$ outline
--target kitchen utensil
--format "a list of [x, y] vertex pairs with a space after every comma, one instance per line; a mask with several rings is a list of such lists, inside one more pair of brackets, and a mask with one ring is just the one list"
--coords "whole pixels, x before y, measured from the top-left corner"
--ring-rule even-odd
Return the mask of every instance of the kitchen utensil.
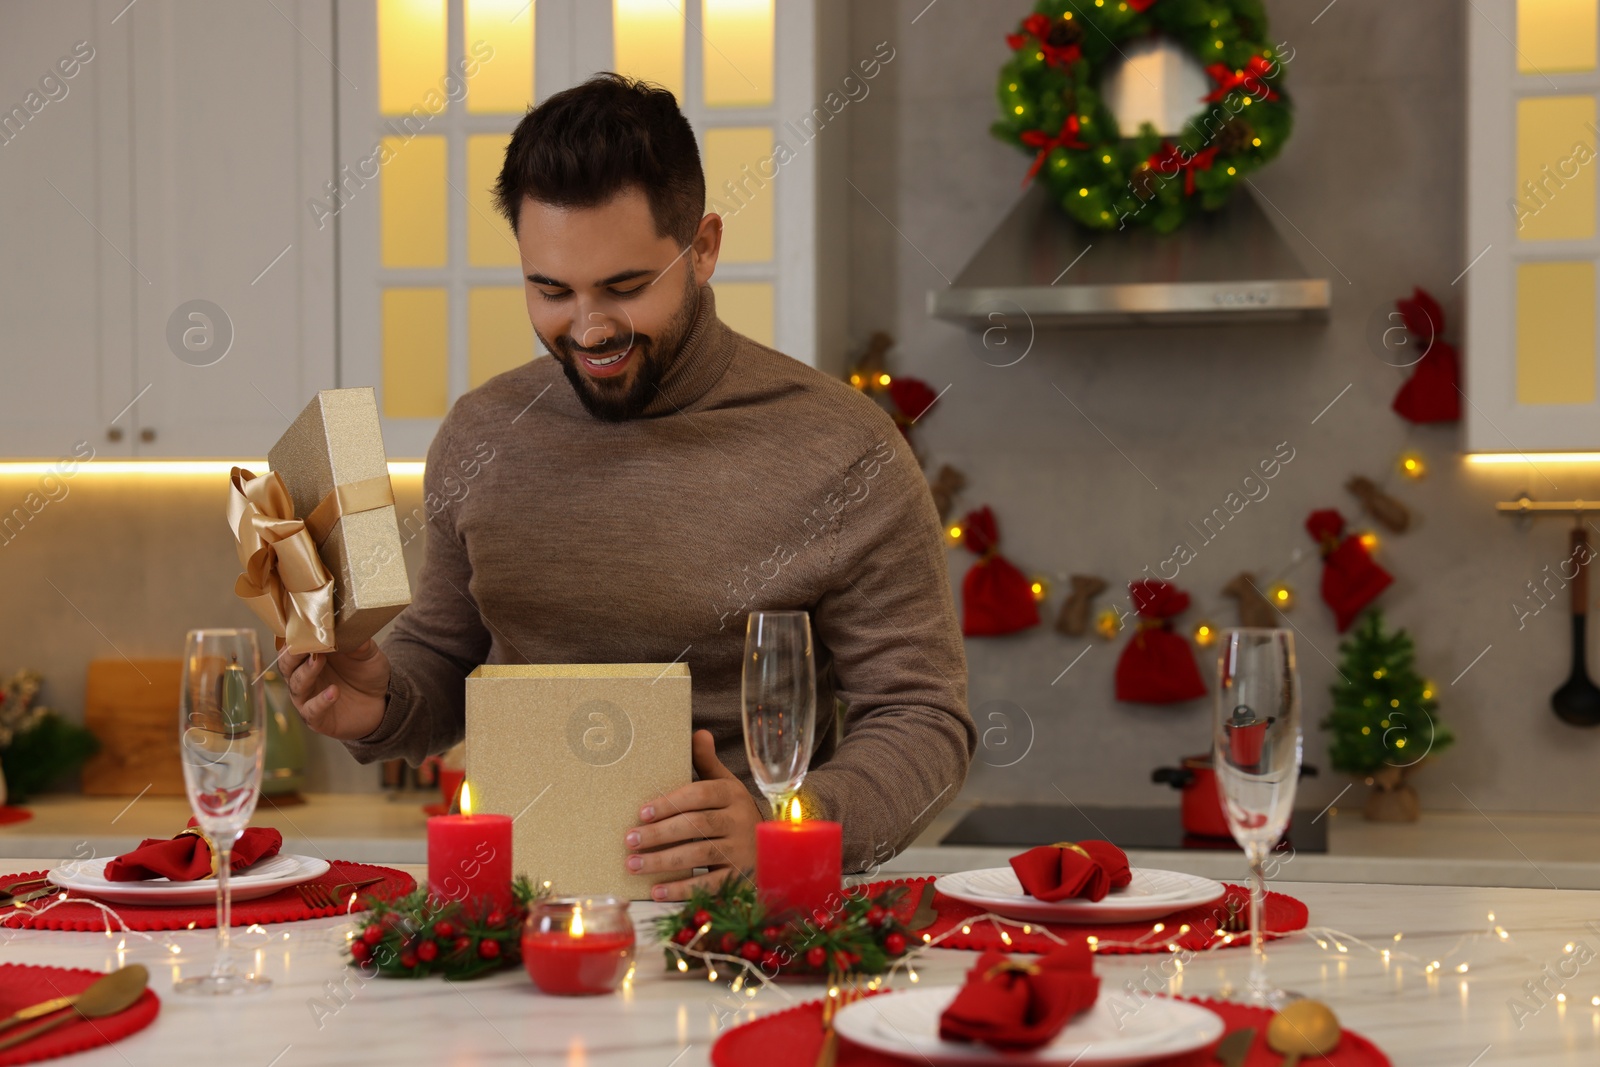
[[1229, 830], [1248, 858], [1250, 873], [1250, 923], [1252, 960], [1246, 996], [1249, 1001], [1274, 1008], [1286, 1003], [1290, 995], [1270, 985], [1267, 974], [1263, 917], [1266, 892], [1263, 864], [1287, 828], [1297, 786], [1302, 753], [1301, 706], [1293, 633], [1282, 629], [1231, 629], [1224, 632], [1218, 648], [1218, 680], [1213, 727], [1213, 759]]
[[859, 999], [864, 995], [856, 986], [839, 986], [837, 991], [826, 998], [823, 1003], [824, 1039], [813, 1067], [835, 1067], [837, 1056], [837, 1032], [834, 1027], [834, 1018], [842, 1008]]
[[933, 903], [936, 890], [934, 882], [930, 881], [923, 885], [919, 902], [911, 918], [907, 924], [907, 929], [911, 931], [919, 931], [931, 925], [937, 919], [937, 912]]
[[4, 1020], [0, 1020], [0, 1031], [8, 1030], [21, 1023], [44, 1017], [62, 1009], [73, 1006], [81, 997], [82, 993], [69, 996], [60, 996], [20, 1009]]
[[1324, 1056], [1334, 1051], [1340, 1043], [1341, 1030], [1337, 1017], [1325, 1003], [1311, 999], [1304, 999], [1288, 1004], [1269, 1021], [1266, 1034], [1268, 1046], [1274, 1051], [1285, 1054], [1281, 1067], [1296, 1067], [1305, 1055]]
[[308, 906], [315, 908], [335, 908], [343, 906], [348, 902], [348, 894], [383, 881], [385, 876], [378, 876], [358, 882], [339, 883], [330, 887], [314, 883], [303, 883], [294, 887]]
[[1214, 1054], [1214, 1058], [1226, 1067], [1244, 1067], [1256, 1034], [1256, 1028], [1248, 1027], [1228, 1033], [1220, 1043]]
[[1569, 678], [1552, 696], [1552, 707], [1559, 718], [1570, 725], [1585, 727], [1600, 725], [1600, 691], [1589, 678], [1586, 665], [1586, 623], [1588, 588], [1586, 563], [1590, 557], [1586, 528], [1580, 522], [1570, 533], [1571, 552], [1568, 557], [1576, 563], [1577, 570], [1571, 581], [1572, 611], [1571, 627], [1573, 654], [1572, 672]]
[[130, 964], [99, 979], [77, 996], [70, 1010], [52, 1019], [0, 1039], [0, 1050], [11, 1048], [78, 1018], [97, 1019], [114, 1015], [132, 1006], [142, 995], [148, 983], [148, 972], [143, 965]]
[[[1152, 783], [1164, 783], [1180, 791], [1180, 817], [1184, 833], [1203, 837], [1228, 838], [1232, 836], [1227, 824], [1211, 758], [1208, 754], [1183, 758], [1180, 767], [1162, 767], [1152, 771]], [[1315, 766], [1301, 765], [1300, 777], [1317, 776], [1318, 770]]]

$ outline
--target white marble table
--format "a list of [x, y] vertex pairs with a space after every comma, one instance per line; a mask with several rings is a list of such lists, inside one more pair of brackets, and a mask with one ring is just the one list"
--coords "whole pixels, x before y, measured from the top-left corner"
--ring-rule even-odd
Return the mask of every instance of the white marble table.
[[[275, 987], [267, 994], [229, 1003], [172, 996], [173, 977], [210, 964], [212, 931], [135, 936], [29, 931], [0, 935], [5, 960], [103, 969], [134, 960], [148, 965], [164, 1005], [156, 1023], [136, 1036], [66, 1061], [84, 1067], [165, 1067], [200, 1063], [274, 1067], [386, 1063], [680, 1067], [705, 1064], [718, 1030], [818, 993], [810, 984], [765, 990], [749, 1002], [701, 979], [667, 974], [658, 951], [642, 951], [632, 992], [604, 998], [547, 998], [536, 993], [520, 969], [470, 983], [362, 978], [342, 963], [347, 921], [322, 920], [239, 934]], [[1593, 1065], [1600, 1055], [1600, 956], [1565, 980], [1566, 1003], [1554, 1003], [1559, 964], [1600, 948], [1600, 892], [1283, 882], [1275, 887], [1306, 900], [1314, 923], [1443, 966], [1429, 975], [1421, 962], [1381, 956], [1352, 944], [1344, 954], [1305, 935], [1273, 946], [1274, 976], [1285, 986], [1327, 1000], [1347, 1023], [1383, 1045], [1397, 1066], [1446, 1067]], [[1169, 986], [1173, 992], [1205, 995], [1242, 981], [1249, 962], [1244, 949], [1197, 956]], [[1098, 967], [1108, 987], [1159, 978], [1162, 956], [1101, 957]], [[924, 984], [956, 982], [973, 955], [940, 950], [929, 952], [918, 969]], [[1543, 981], [1549, 990], [1544, 1007], [1529, 999], [1523, 985]], [[37, 868], [37, 861], [3, 860], [0, 875]], [[662, 911], [658, 906], [634, 905], [640, 922]], [[1522, 999], [1529, 1010], [1518, 1021], [1507, 1000]]]

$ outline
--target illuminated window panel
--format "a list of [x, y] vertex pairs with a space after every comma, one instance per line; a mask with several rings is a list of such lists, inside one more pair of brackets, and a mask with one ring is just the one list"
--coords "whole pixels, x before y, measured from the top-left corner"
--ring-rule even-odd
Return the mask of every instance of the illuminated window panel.
[[1516, 142], [1517, 182], [1513, 210], [1517, 220], [1517, 235], [1520, 240], [1590, 239], [1595, 233], [1596, 178], [1595, 137], [1592, 129], [1596, 118], [1596, 102], [1593, 96], [1526, 97], [1518, 101]]
[[613, 70], [624, 75], [658, 84], [672, 92], [681, 103], [684, 99], [685, 70], [683, 4], [691, 0], [613, 0]]
[[704, 0], [702, 65], [704, 102], [709, 107], [765, 107], [772, 105], [774, 89], [774, 0]]
[[774, 258], [774, 208], [777, 167], [773, 149], [773, 130], [769, 127], [713, 128], [706, 131], [703, 161], [708, 197], [707, 210], [722, 215], [724, 227], [720, 258], [731, 263], [767, 263]]
[[1594, 403], [1596, 390], [1596, 276], [1593, 262], [1519, 263], [1516, 284], [1516, 359], [1517, 403], [1524, 405], [1583, 405]]
[[382, 168], [379, 187], [381, 262], [385, 268], [430, 267], [444, 266], [447, 259], [446, 140], [442, 136], [418, 137], [408, 140], [401, 138], [383, 138], [389, 161]]
[[1517, 0], [1517, 33], [1518, 73], [1530, 74], [1589, 71], [1595, 69], [1597, 56], [1597, 0]]
[[448, 406], [448, 300], [445, 288], [386, 288], [382, 295], [381, 332], [383, 411], [387, 418], [443, 418]]
[[[405, 114], [423, 105], [431, 92], [443, 101], [442, 92], [447, 63], [446, 3], [442, 0], [377, 0], [379, 107], [382, 114]], [[441, 103], [427, 110], [437, 110]]]
[[468, 354], [469, 386], [475, 388], [494, 376], [529, 361], [534, 355], [532, 331], [523, 287], [472, 287], [468, 294]]
[[775, 327], [775, 295], [773, 283], [764, 282], [727, 282], [713, 284], [718, 318], [735, 331], [767, 346], [774, 345]]
[[530, 106], [534, 93], [534, 45], [535, 5], [529, 0], [465, 0], [465, 20], [466, 62], [478, 62], [478, 71], [469, 79], [466, 106], [470, 113], [502, 113], [521, 114]]
[[509, 225], [496, 209], [492, 191], [502, 165], [506, 147], [510, 139], [508, 134], [470, 135], [467, 140], [467, 195], [469, 206], [467, 221], [468, 260], [472, 266], [507, 266], [520, 267], [520, 255]]

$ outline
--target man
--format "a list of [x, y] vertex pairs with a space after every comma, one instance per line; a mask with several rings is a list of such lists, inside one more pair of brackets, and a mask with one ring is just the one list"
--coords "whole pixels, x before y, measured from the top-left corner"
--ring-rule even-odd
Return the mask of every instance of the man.
[[[343, 740], [359, 761], [438, 753], [464, 736], [464, 677], [480, 663], [687, 662], [692, 672], [695, 782], [646, 804], [622, 842], [631, 870], [647, 873], [705, 867], [709, 873], [654, 887], [657, 900], [674, 900], [754, 865], [754, 828], [766, 813], [751, 780], [741, 737], [740, 688], [745, 619], [751, 609], [810, 610], [818, 678], [818, 738], [801, 799], [808, 814], [843, 822], [845, 869], [863, 869], [901, 850], [962, 787], [976, 735], [966, 707], [966, 666], [944, 560], [940, 526], [919, 466], [886, 413], [851, 387], [733, 332], [717, 319], [710, 281], [719, 253], [722, 218], [704, 213], [704, 182], [694, 135], [669, 92], [609, 74], [551, 97], [523, 119], [511, 140], [495, 192], [520, 247], [530, 320], [550, 359], [536, 358], [459, 398], [429, 449], [425, 491], [450, 504], [432, 519], [415, 597], [382, 646], [283, 660], [296, 705], [313, 729]], [[835, 726], [835, 699], [844, 703], [842, 738]]]

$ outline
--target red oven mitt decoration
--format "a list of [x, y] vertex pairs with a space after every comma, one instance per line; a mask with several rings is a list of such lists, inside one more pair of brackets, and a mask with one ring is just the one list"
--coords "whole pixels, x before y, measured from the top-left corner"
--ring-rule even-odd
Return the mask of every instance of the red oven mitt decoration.
[[1430, 294], [1418, 287], [1411, 298], [1397, 300], [1396, 306], [1406, 329], [1423, 353], [1409, 379], [1401, 386], [1392, 403], [1395, 412], [1413, 423], [1454, 422], [1460, 419], [1459, 361], [1456, 349], [1441, 338], [1445, 325], [1442, 309]]
[[1029, 580], [998, 552], [999, 537], [996, 521], [990, 509], [985, 506], [967, 514], [962, 523], [962, 544], [981, 558], [970, 568], [963, 581], [963, 633], [967, 636], [998, 636], [1012, 633], [1037, 625], [1040, 619]]
[[1129, 583], [1131, 597], [1140, 617], [1136, 631], [1120, 655], [1115, 674], [1116, 697], [1119, 701], [1159, 704], [1180, 702], [1205, 696], [1206, 690], [1187, 639], [1171, 631], [1171, 619], [1189, 607], [1189, 596], [1169, 583], [1157, 580], [1137, 580]]
[[964, 986], [940, 1016], [940, 1039], [957, 1042], [978, 1042], [1000, 1051], [1027, 1051], [1047, 1045], [1077, 1015], [1095, 1005], [1101, 980], [1093, 973], [1093, 956], [1085, 940], [1078, 940], [1034, 961], [1017, 960], [995, 951], [983, 953], [967, 976]]
[[1356, 535], [1342, 536], [1346, 524], [1337, 509], [1321, 509], [1311, 513], [1306, 522], [1306, 529], [1320, 544], [1324, 562], [1321, 584], [1321, 597], [1334, 610], [1338, 632], [1345, 632], [1361, 611], [1377, 597], [1392, 581], [1392, 576], [1373, 560]]
[[1049, 902], [1071, 899], [1084, 899], [1093, 902], [1101, 901], [1111, 890], [1124, 888], [1130, 884], [1131, 874], [1125, 852], [1108, 842], [1100, 839], [1075, 842], [1064, 842], [1033, 848], [1008, 860], [1025, 892], [1036, 899]]
[[[199, 834], [196, 819], [190, 818], [189, 829], [171, 839], [145, 839], [136, 850], [115, 858], [106, 865], [105, 877], [108, 881], [122, 882], [166, 877], [173, 881], [196, 881], [213, 875], [213, 855], [210, 841]], [[277, 854], [282, 846], [282, 832], [271, 828], [247, 828], [230, 851], [230, 871], [236, 871]]]

